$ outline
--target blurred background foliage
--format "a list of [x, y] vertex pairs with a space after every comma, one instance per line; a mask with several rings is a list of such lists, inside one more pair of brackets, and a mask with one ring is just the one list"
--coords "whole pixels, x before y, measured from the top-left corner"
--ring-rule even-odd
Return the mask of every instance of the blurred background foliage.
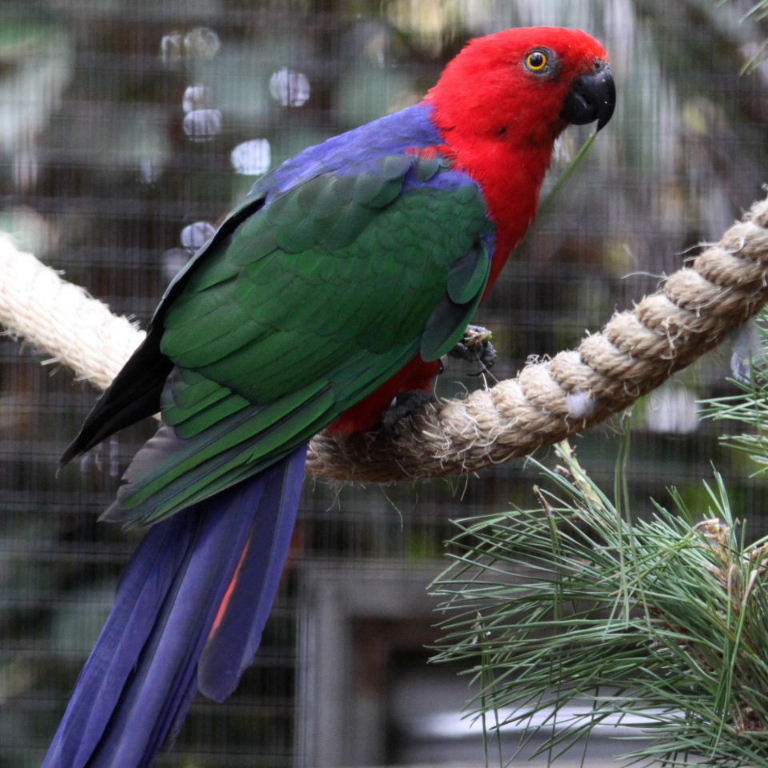
[[[615, 307], [627, 306], [681, 264], [698, 242], [716, 239], [768, 182], [768, 67], [753, 63], [768, 33], [768, 22], [748, 0], [547, 0], [24, 0], [1, 0], [0, 19], [0, 228], [113, 308], [145, 324], [165, 284], [259, 175], [307, 145], [417, 101], [468, 38], [519, 25], [577, 26], [603, 39], [612, 55], [619, 94], [618, 112], [578, 174], [518, 252], [477, 320], [492, 329], [501, 358], [493, 375], [506, 378], [530, 355], [553, 355], [605, 321]], [[105, 617], [122, 566], [139, 535], [96, 524], [97, 513], [108, 504], [122, 467], [152, 426], [139, 424], [56, 477], [56, 460], [94, 399], [94, 393], [7, 336], [0, 349], [0, 768], [37, 766], [77, 673]], [[438, 561], [451, 518], [529, 503], [532, 471], [520, 461], [466, 480], [397, 487], [337, 488], [318, 481], [308, 489], [283, 591], [257, 662], [232, 700], [223, 706], [200, 702], [164, 766], [284, 766], [292, 763], [301, 717], [296, 670], [326, 663], [297, 654], [295, 621], [302, 602], [296, 576], [307, 563], [344, 560], [353, 566], [394, 560], [404, 568]], [[693, 506], [713, 460], [731, 483], [731, 500], [751, 517], [749, 530], [756, 536], [767, 531], [762, 511], [766, 477], [753, 477], [745, 459], [719, 448], [716, 427], [698, 420], [698, 398], [727, 393], [732, 359], [748, 358], [751, 338], [743, 333], [733, 346], [710, 355], [634, 408], [629, 488], [640, 508], [672, 482]], [[579, 440], [579, 458], [597, 481], [611, 478], [617, 438], [608, 426]], [[441, 395], [479, 385], [478, 378], [452, 363], [440, 384]], [[564, 167], [588, 132], [570, 128], [558, 145], [553, 174]], [[385, 745], [379, 763], [400, 762], [396, 749]]]

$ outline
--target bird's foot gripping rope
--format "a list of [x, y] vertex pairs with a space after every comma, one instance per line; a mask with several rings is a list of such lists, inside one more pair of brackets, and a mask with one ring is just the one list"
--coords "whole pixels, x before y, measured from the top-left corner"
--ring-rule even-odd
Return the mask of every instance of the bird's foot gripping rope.
[[474, 363], [479, 363], [481, 367], [481, 373], [487, 372], [495, 363], [498, 357], [497, 351], [492, 342], [492, 331], [482, 326], [469, 324], [460, 342], [448, 354], [452, 357]]
[[[615, 414], [718, 344], [727, 333], [754, 315], [768, 300], [768, 199], [754, 204], [742, 221], [729, 228], [719, 243], [706, 248], [690, 265], [670, 275], [658, 291], [643, 298], [632, 310], [615, 314], [601, 332], [587, 336], [576, 350], [563, 351], [549, 361], [526, 365], [517, 377], [471, 393], [467, 398], [431, 403], [387, 429], [353, 436], [322, 434], [312, 440], [308, 461], [310, 474], [343, 480], [378, 482], [446, 476], [472, 472], [531, 452], [593, 426]], [[144, 336], [128, 322], [36, 260], [32, 255], [19, 252], [8, 237], [0, 241], [0, 323], [12, 333], [44, 351], [52, 360], [68, 367], [98, 387], [105, 388]]]

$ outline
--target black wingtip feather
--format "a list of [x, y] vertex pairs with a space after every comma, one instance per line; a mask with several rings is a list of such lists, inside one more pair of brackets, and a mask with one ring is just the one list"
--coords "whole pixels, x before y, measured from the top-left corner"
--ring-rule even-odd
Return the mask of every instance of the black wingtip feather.
[[115, 432], [159, 411], [160, 407], [160, 396], [166, 379], [173, 367], [172, 362], [159, 351], [159, 333], [150, 332], [146, 339], [136, 350], [117, 376], [110, 387], [99, 398], [85, 420], [78, 434], [65, 450], [60, 459], [59, 466], [63, 466], [80, 454], [85, 452]]
[[[133, 354], [110, 386], [98, 400], [86, 418], [78, 434], [63, 453], [59, 463], [60, 467], [91, 448], [115, 432], [159, 411], [160, 407], [160, 396], [166, 379], [173, 368], [173, 364], [160, 350], [160, 342], [164, 313], [172, 299], [181, 291], [192, 272], [186, 267], [169, 285], [154, 316], [146, 338]], [[258, 194], [249, 196], [225, 221], [209, 243], [194, 257], [193, 262], [231, 234], [240, 224], [264, 205], [267, 190], [261, 190]]]

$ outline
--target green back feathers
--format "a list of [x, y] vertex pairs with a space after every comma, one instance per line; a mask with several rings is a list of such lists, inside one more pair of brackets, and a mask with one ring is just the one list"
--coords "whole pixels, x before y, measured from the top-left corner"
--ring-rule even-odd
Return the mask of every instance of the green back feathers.
[[484, 240], [491, 231], [480, 190], [438, 160], [396, 153], [384, 157], [356, 175], [321, 174], [273, 199], [257, 211], [258, 197], [241, 206], [168, 294], [170, 299], [159, 315], [163, 325], [161, 351], [178, 367], [163, 392], [164, 435], [140, 451], [109, 517], [144, 522], [156, 520], [262, 469], [317, 432], [384, 383], [419, 353], [427, 360], [438, 359], [459, 340], [485, 289], [491, 260]]

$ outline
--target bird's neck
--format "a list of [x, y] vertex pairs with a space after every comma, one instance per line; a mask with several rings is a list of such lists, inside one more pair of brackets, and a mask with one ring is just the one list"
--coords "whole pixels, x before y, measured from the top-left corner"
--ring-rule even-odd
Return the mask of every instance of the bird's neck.
[[[479, 129], [479, 121], [460, 121], [452, 119], [450, 111], [436, 108], [433, 113], [445, 143], [443, 149], [454, 159], [454, 168], [464, 171], [480, 184], [497, 233], [493, 267], [489, 282], [490, 288], [515, 247], [519, 244], [536, 215], [542, 183], [550, 165], [555, 140], [565, 125], [560, 120], [549, 126], [539, 126], [535, 133], [523, 136], [518, 128], [503, 135], [490, 134]], [[437, 106], [434, 92], [426, 100]]]
[[551, 161], [554, 140], [543, 144], [518, 146], [500, 141], [490, 142], [467, 141], [457, 134], [449, 144], [457, 167], [463, 170], [479, 183], [484, 193], [490, 216], [496, 227], [496, 244], [488, 289], [489, 291], [512, 252], [521, 241], [535, 218], [538, 209], [541, 187]]

